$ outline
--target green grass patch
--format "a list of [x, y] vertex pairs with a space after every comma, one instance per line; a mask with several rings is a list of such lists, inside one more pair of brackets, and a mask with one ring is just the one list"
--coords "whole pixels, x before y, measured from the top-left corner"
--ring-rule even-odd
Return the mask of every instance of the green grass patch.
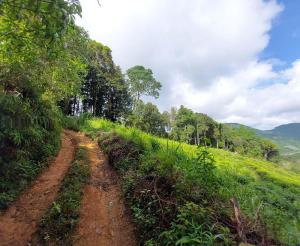
[[39, 224], [39, 231], [38, 229], [39, 240], [45, 245], [72, 245], [72, 233], [76, 227], [79, 216], [79, 211], [83, 193], [83, 188], [88, 179], [90, 171], [89, 162], [87, 156], [87, 150], [80, 146], [76, 153], [76, 157], [72, 164], [61, 185], [57, 198], [50, 208], [42, 218]]
[[[203, 150], [199, 151], [196, 146], [190, 145], [155, 137], [133, 128], [129, 128], [100, 119], [93, 119], [85, 122], [81, 129], [95, 138], [100, 138], [99, 142], [103, 149], [109, 156], [111, 163], [118, 171], [122, 179], [124, 192], [140, 231], [141, 240], [146, 243], [154, 245], [162, 240], [166, 240], [165, 236], [170, 235], [175, 238], [173, 242], [163, 242], [172, 246], [176, 240], [179, 244], [185, 242], [193, 242], [197, 246], [197, 241], [205, 240], [207, 245], [225, 242], [236, 239], [234, 229], [224, 226], [232, 214], [232, 208], [229, 201], [234, 195], [239, 201], [244, 220], [255, 234], [247, 235], [254, 240], [259, 240], [259, 237], [265, 236], [288, 245], [300, 244], [300, 174], [289, 171], [274, 163], [258, 159], [246, 157], [235, 153], [216, 149], [207, 149], [208, 152], [203, 160], [199, 162], [199, 156], [203, 155]], [[206, 220], [187, 216], [182, 219], [191, 209], [202, 211], [204, 217], [213, 219]], [[200, 236], [189, 229], [191, 225], [203, 232]], [[210, 161], [214, 162], [211, 169], [205, 163]], [[262, 228], [266, 228], [267, 232], [264, 236]], [[106, 135], [102, 132], [114, 132]], [[259, 221], [258, 226], [253, 222]]]

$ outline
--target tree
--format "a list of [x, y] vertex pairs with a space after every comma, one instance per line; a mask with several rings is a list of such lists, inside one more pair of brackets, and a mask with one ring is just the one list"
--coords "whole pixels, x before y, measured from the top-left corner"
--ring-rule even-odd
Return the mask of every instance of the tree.
[[131, 98], [128, 90], [128, 86], [122, 74], [120, 67], [116, 66], [112, 58], [110, 48], [90, 39], [88, 42], [86, 54], [87, 72], [81, 84], [81, 91], [71, 97], [64, 105], [67, 105], [66, 110], [64, 112], [71, 115], [78, 114], [82, 112], [90, 112], [95, 116], [105, 117], [110, 120], [115, 121], [119, 119], [129, 111], [131, 104]]
[[174, 124], [172, 129], [171, 136], [174, 140], [177, 140], [182, 141], [188, 143], [193, 143], [193, 139], [195, 132], [195, 116], [192, 110], [188, 109], [181, 105], [179, 109], [176, 113]]
[[171, 120], [170, 113], [168, 111], [164, 111], [162, 114], [162, 118], [164, 126], [164, 127], [168, 133], [169, 132], [170, 132], [172, 128], [171, 125]]
[[261, 142], [261, 146], [262, 152], [264, 159], [269, 160], [275, 160], [277, 159], [279, 155], [279, 151], [277, 145], [272, 142], [268, 140], [262, 139]]
[[130, 91], [132, 95], [134, 98], [135, 105], [140, 99], [142, 95], [151, 96], [155, 98], [159, 98], [159, 91], [162, 87], [161, 83], [154, 78], [153, 73], [151, 69], [147, 69], [142, 66], [135, 66], [127, 70], [127, 80], [129, 84]]
[[132, 126], [136, 127], [146, 132], [159, 136], [164, 136], [166, 135], [164, 118], [160, 112], [159, 111], [156, 105], [149, 103], [144, 104], [143, 101], [140, 100], [134, 110], [132, 115], [131, 115], [129, 124]]

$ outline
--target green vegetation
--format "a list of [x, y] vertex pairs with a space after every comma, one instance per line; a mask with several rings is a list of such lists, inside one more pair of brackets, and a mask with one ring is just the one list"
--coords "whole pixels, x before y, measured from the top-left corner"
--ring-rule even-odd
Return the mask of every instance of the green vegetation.
[[156, 98], [160, 97], [159, 96], [159, 90], [160, 90], [162, 86], [160, 82], [156, 80], [153, 76], [153, 73], [151, 69], [147, 69], [142, 66], [136, 66], [127, 70], [127, 72], [128, 82], [131, 94], [133, 97], [135, 102], [139, 102], [142, 95], [152, 96]]
[[272, 142], [261, 137], [257, 136], [256, 132], [246, 127], [232, 127], [226, 124], [220, 124], [207, 115], [205, 114], [195, 112], [181, 105], [178, 110], [173, 107], [170, 112], [166, 111], [161, 114], [158, 110], [156, 106], [150, 103], [144, 104], [143, 102], [139, 101], [133, 111], [133, 114], [128, 119], [127, 125], [135, 127], [157, 136], [167, 136], [171, 139], [189, 144], [213, 147], [219, 149], [219, 148], [249, 156], [263, 158], [267, 160], [277, 161], [279, 153], [276, 145]]
[[73, 24], [75, 16], [80, 13], [80, 7], [78, 1], [65, 1], [61, 0], [50, 2], [45, 1], [17, 0], [5, 0], [0, 2], [1, 13], [0, 18], [0, 94], [0, 170], [1, 179], [0, 184], [0, 209], [5, 208], [36, 176], [45, 164], [47, 157], [55, 155], [59, 147], [60, 131], [61, 127], [60, 118], [61, 113], [55, 105], [58, 99], [73, 92], [80, 81], [83, 70], [83, 59], [78, 48], [82, 46], [86, 37], [84, 32]]
[[235, 123], [230, 123], [225, 125], [229, 126], [229, 127], [239, 131], [239, 129], [246, 129], [252, 132], [257, 134], [259, 136], [269, 140], [276, 144], [280, 155], [275, 158], [276, 162], [280, 163], [284, 167], [294, 171], [300, 171], [300, 139], [298, 133], [300, 130], [300, 124], [296, 123], [283, 125], [277, 127], [272, 130], [260, 130], [239, 124]]
[[243, 216], [243, 221], [248, 242], [256, 243], [266, 237], [292, 245], [299, 243], [300, 233], [300, 205], [299, 200], [300, 192], [300, 175], [290, 172], [271, 162], [252, 158], [215, 148], [203, 149], [195, 146], [154, 137], [133, 128], [129, 128], [103, 120], [87, 120], [82, 130], [89, 133], [94, 138], [99, 137], [99, 143], [104, 151], [108, 154], [110, 162], [118, 171], [122, 179], [125, 196], [132, 210], [136, 222], [140, 231], [141, 240], [153, 246], [162, 240], [167, 244], [174, 244], [174, 240], [180, 244], [186, 242], [197, 245], [199, 241], [209, 245], [219, 242], [221, 244], [230, 244], [231, 240], [238, 240], [234, 226], [231, 221], [232, 209], [229, 201], [234, 195], [239, 202]]
[[72, 245], [72, 233], [76, 227], [79, 216], [79, 210], [83, 193], [82, 194], [83, 188], [89, 176], [89, 164], [87, 156], [87, 150], [81, 146], [77, 151], [75, 159], [71, 166], [62, 183], [57, 197], [50, 208], [43, 217], [40, 222], [38, 232], [40, 241], [45, 245]]
[[0, 4], [0, 161], [0, 209], [6, 208], [16, 197], [37, 175], [45, 165], [49, 157], [54, 156], [59, 148], [61, 127], [66, 126], [75, 129], [77, 123], [71, 119], [64, 116], [90, 112], [97, 116], [102, 116], [114, 121], [122, 117], [129, 109], [131, 101], [127, 85], [119, 67], [113, 63], [110, 48], [91, 40], [83, 29], [75, 25], [74, 20], [82, 11], [78, 0], [40, 0], [36, 1], [28, 0], [2, 0]]
[[104, 117], [113, 121], [117, 120], [124, 116], [130, 110], [131, 102], [131, 98], [128, 90], [128, 86], [119, 67], [113, 62], [110, 48], [94, 41], [90, 40], [87, 44], [87, 48], [85, 52], [86, 60], [86, 74], [81, 83], [80, 89], [73, 93], [70, 97], [66, 98], [60, 102], [60, 106], [65, 114], [70, 115], [76, 115], [80, 113], [90, 113], [94, 116]]
[[56, 154], [60, 145], [60, 127], [56, 117], [57, 112], [51, 111], [51, 104], [42, 101], [37, 104], [29, 100], [22, 99], [9, 95], [0, 95], [0, 113], [1, 117], [0, 132], [0, 209], [6, 208], [27, 185], [37, 176], [39, 172], [47, 163], [47, 157]]
[[[155, 77], [151, 69], [138, 65], [129, 69], [125, 76], [113, 60], [110, 48], [89, 38], [88, 34], [74, 23], [75, 17], [81, 14], [81, 8], [78, 0], [1, 0], [0, 5], [0, 204], [0, 209], [5, 209], [38, 174], [46, 164], [48, 159], [56, 154], [59, 148], [59, 140], [62, 127], [88, 132], [93, 137], [98, 139], [101, 146], [122, 178], [124, 193], [140, 232], [140, 241], [148, 245], [166, 244], [213, 245], [231, 245], [233, 241], [246, 241], [256, 244], [266, 240], [280, 241], [290, 245], [299, 244], [300, 228], [299, 173], [287, 171], [274, 163], [278, 161], [278, 148], [273, 142], [259, 137], [248, 127], [231, 127], [217, 122], [207, 115], [195, 112], [183, 106], [160, 113], [156, 105], [142, 102], [143, 95], [158, 98], [161, 84]], [[83, 149], [78, 151], [77, 157], [64, 181], [58, 198], [40, 224], [40, 234], [43, 241], [50, 244], [68, 244], [77, 219], [81, 196], [81, 189], [88, 175]], [[296, 136], [297, 124], [290, 129], [286, 125], [264, 135], [283, 146], [284, 136]], [[229, 202], [232, 197], [236, 197], [240, 204], [242, 215], [243, 235], [238, 235], [236, 224], [232, 222], [232, 207]], [[289, 141], [284, 148], [289, 148], [292, 155], [283, 157], [287, 163], [296, 161], [299, 148]], [[93, 119], [92, 116], [101, 117], [110, 121]], [[149, 135], [139, 130], [161, 137], [165, 139]]]
[[281, 156], [280, 164], [285, 167], [291, 170], [296, 172], [300, 172], [300, 153], [294, 153], [296, 154], [285, 155]]
[[146, 104], [142, 101], [140, 100], [136, 105], [131, 115], [128, 116], [127, 125], [132, 126], [138, 128], [143, 131], [150, 133], [157, 136], [167, 136], [167, 134], [165, 130], [165, 123], [163, 118], [156, 105], [155, 105], [151, 103], [146, 103]]

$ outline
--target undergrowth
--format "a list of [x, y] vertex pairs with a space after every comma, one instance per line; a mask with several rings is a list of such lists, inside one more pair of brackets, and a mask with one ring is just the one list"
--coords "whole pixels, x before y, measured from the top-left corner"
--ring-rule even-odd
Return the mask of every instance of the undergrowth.
[[79, 216], [79, 210], [83, 194], [82, 190], [89, 176], [90, 171], [86, 148], [81, 147], [77, 150], [75, 159], [71, 166], [62, 183], [56, 199], [50, 208], [40, 220], [38, 232], [40, 243], [44, 245], [72, 245], [72, 233], [76, 227]]
[[[123, 188], [126, 199], [132, 211], [135, 223], [138, 227], [140, 243], [148, 245], [169, 245], [180, 244], [199, 245], [199, 241], [204, 245], [211, 245], [215, 244], [226, 245], [231, 245], [232, 240], [232, 236], [229, 228], [219, 221], [215, 215], [219, 214], [220, 218], [227, 216], [218, 212], [214, 206], [210, 206], [210, 209], [206, 209], [209, 204], [217, 201], [216, 193], [218, 189], [218, 181], [215, 174], [214, 158], [204, 149], [199, 147], [196, 158], [185, 158], [171, 149], [169, 150], [161, 149], [160, 144], [153, 139], [150, 144], [151, 149], [147, 149], [147, 146], [142, 143], [138, 144], [134, 142], [123, 138], [113, 133], [107, 134], [103, 133], [98, 135], [99, 139], [99, 143], [102, 148], [108, 155], [110, 162], [118, 172], [122, 179]], [[197, 166], [197, 169], [191, 169], [184, 173], [179, 170], [175, 165], [184, 161], [188, 165]], [[198, 170], [204, 174], [195, 179]]]
[[0, 210], [6, 208], [17, 196], [24, 189], [33, 181], [43, 168], [47, 165], [49, 157], [56, 155], [59, 149], [60, 143], [60, 131], [59, 114], [47, 101], [39, 100], [38, 103], [33, 99], [28, 99], [0, 93], [0, 184]]
[[75, 131], [79, 131], [81, 126], [85, 124], [86, 121], [92, 117], [93, 116], [89, 113], [84, 113], [79, 116], [63, 116], [62, 123], [63, 128], [68, 129]]
[[[118, 172], [122, 180], [125, 198], [132, 211], [134, 219], [138, 228], [140, 243], [148, 245], [233, 245], [237, 242], [245, 241], [257, 245], [295, 245], [300, 243], [300, 175], [290, 172], [270, 162], [250, 158], [222, 150], [202, 148], [154, 137], [133, 128], [128, 128], [105, 120], [95, 119], [88, 121], [80, 128], [94, 138], [98, 138], [100, 146], [108, 155], [110, 162]], [[242, 237], [238, 235], [237, 226], [234, 219], [233, 208], [230, 202], [231, 197], [236, 197], [241, 209], [241, 219], [243, 230]]]

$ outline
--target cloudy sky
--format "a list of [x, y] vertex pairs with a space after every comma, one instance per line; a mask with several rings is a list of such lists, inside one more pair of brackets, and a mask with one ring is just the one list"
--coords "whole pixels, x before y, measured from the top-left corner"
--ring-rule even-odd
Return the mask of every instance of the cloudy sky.
[[97, 4], [97, 0], [81, 0], [83, 10], [82, 17], [76, 22], [85, 28], [92, 38], [108, 46], [112, 49], [115, 62], [121, 66], [124, 72], [130, 67], [138, 64], [152, 69], [156, 77], [163, 84], [160, 99], [154, 101], [162, 111], [174, 106], [184, 105], [196, 111], [205, 113], [222, 122], [238, 122], [262, 129], [269, 129], [280, 124], [300, 121], [300, 18], [298, 12], [300, 8], [300, 1], [292, 0], [213, 0], [99, 0], [101, 7]]

